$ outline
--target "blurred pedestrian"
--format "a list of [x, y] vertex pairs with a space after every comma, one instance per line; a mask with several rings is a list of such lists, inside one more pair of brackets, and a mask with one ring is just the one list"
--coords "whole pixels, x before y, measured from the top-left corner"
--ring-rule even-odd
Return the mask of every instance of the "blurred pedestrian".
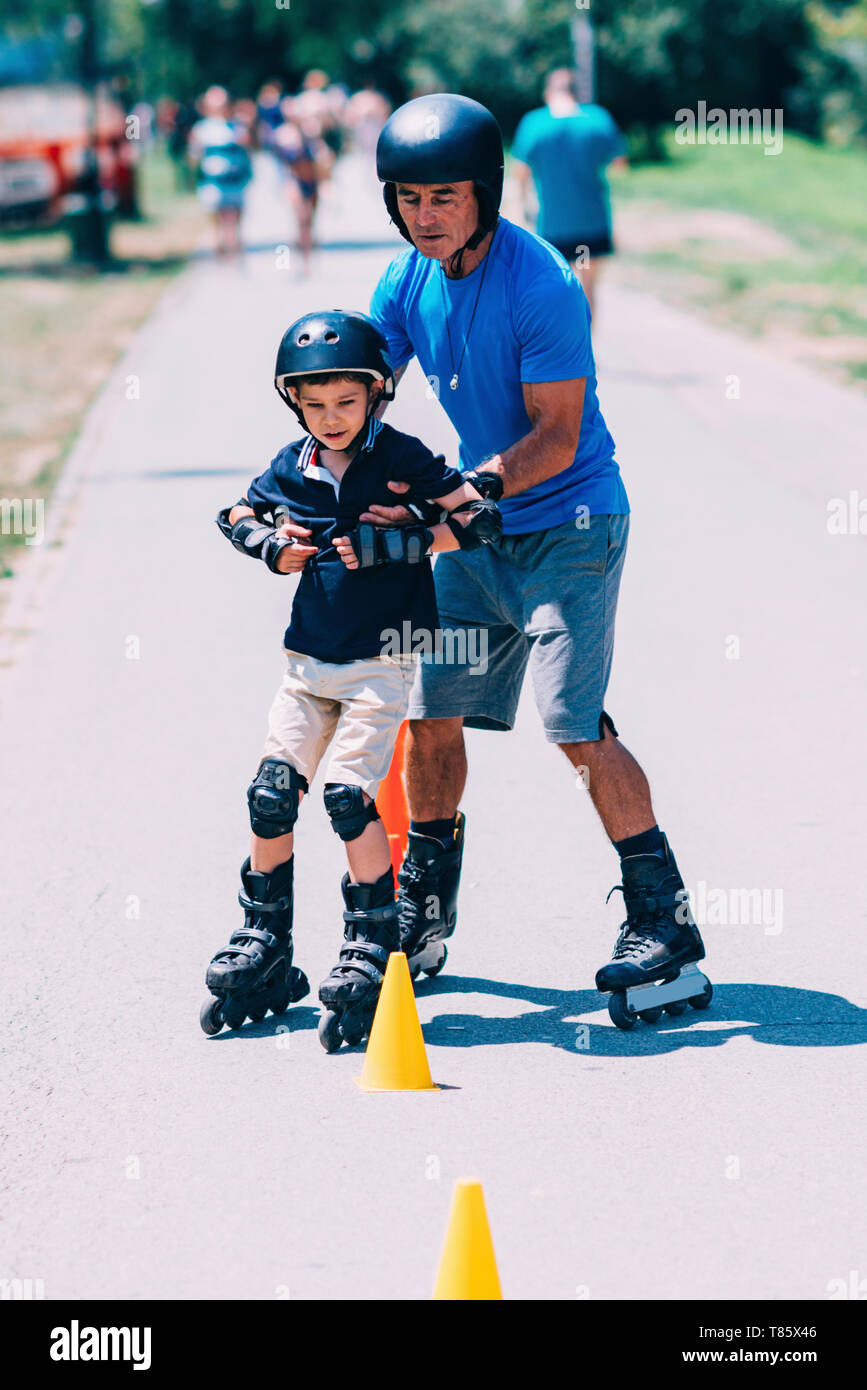
[[569, 262], [581, 282], [592, 312], [599, 260], [613, 252], [610, 205], [605, 168], [627, 166], [625, 138], [608, 111], [596, 104], [579, 104], [575, 95], [573, 71], [562, 67], [549, 73], [544, 90], [545, 105], [526, 114], [518, 126], [512, 149], [515, 171], [526, 210], [531, 174], [538, 199], [537, 232]]
[[187, 192], [191, 190], [194, 180], [194, 175], [188, 159], [188, 144], [190, 132], [195, 123], [196, 117], [194, 110], [186, 103], [169, 98], [162, 98], [157, 105], [157, 118], [158, 128], [165, 138], [166, 148], [175, 170], [176, 187], [180, 191]]
[[322, 137], [322, 127], [318, 116], [296, 113], [296, 98], [287, 97], [280, 103], [284, 121], [271, 135], [268, 146], [280, 161], [285, 175], [286, 189], [296, 217], [303, 272], [309, 273], [311, 252], [314, 242], [313, 224], [318, 204], [320, 183], [329, 176], [334, 156]]
[[271, 79], [260, 88], [257, 98], [257, 111], [260, 128], [259, 132], [260, 144], [266, 145], [268, 136], [281, 125], [284, 119], [280, 107], [280, 103], [283, 96], [283, 87], [279, 79]]
[[391, 106], [387, 99], [371, 82], [351, 96], [346, 106], [344, 119], [347, 128], [351, 131], [356, 148], [371, 161], [375, 158], [376, 144], [381, 130], [391, 113]]
[[231, 120], [229, 94], [224, 87], [212, 86], [204, 94], [198, 103], [202, 118], [191, 129], [188, 145], [188, 157], [197, 174], [197, 194], [201, 202], [213, 214], [215, 231], [217, 255], [238, 255], [241, 250], [240, 226], [246, 188], [252, 176], [252, 167], [247, 147], [249, 137], [243, 127]]
[[241, 98], [234, 101], [229, 112], [229, 119], [232, 125], [241, 133], [242, 141], [248, 152], [258, 149], [260, 145], [258, 127], [258, 111], [256, 102], [249, 98]]
[[313, 69], [304, 76], [301, 89], [292, 102], [294, 118], [299, 122], [307, 118], [315, 119], [319, 124], [319, 134], [335, 156], [341, 154], [342, 132], [341, 120], [346, 97], [342, 88], [331, 83], [328, 74], [320, 69]]

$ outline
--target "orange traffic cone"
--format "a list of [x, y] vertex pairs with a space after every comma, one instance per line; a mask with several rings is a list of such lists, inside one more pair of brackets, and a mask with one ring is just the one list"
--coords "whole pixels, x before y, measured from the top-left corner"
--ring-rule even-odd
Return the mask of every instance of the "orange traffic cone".
[[503, 1300], [481, 1184], [474, 1179], [459, 1179], [456, 1184], [445, 1242], [433, 1296], [434, 1300]]
[[389, 842], [393, 871], [396, 878], [406, 850], [409, 828], [409, 813], [404, 783], [405, 743], [407, 724], [405, 720], [400, 726], [389, 771], [379, 788], [379, 793], [376, 799], [376, 806], [385, 827]]
[[356, 1080], [361, 1089], [369, 1091], [427, 1091], [440, 1089], [432, 1081], [406, 956], [403, 952], [393, 952], [389, 958], [366, 1051], [362, 1074]]

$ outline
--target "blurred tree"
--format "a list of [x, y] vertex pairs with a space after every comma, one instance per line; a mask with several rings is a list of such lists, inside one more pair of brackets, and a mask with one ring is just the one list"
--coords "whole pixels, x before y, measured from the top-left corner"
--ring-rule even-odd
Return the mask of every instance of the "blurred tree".
[[[543, 74], [552, 67], [571, 64], [570, 24], [576, 13], [576, 0], [339, 0], [331, 4], [305, 0], [95, 0], [106, 64], [127, 66], [136, 95], [171, 95], [189, 100], [211, 82], [222, 82], [235, 93], [249, 95], [266, 77], [280, 76], [290, 88], [314, 65], [354, 88], [371, 81], [397, 102], [420, 90], [457, 89], [490, 105], [510, 137], [523, 111], [540, 103]], [[867, 119], [867, 0], [658, 0], [592, 0], [598, 98], [652, 155], [660, 149], [659, 132], [671, 128], [676, 110], [704, 100], [712, 107], [783, 107], [787, 124], [813, 137], [863, 138]], [[2, 0], [8, 30], [21, 36], [58, 32], [77, 0]]]
[[814, 0], [805, 7], [814, 42], [801, 58], [802, 78], [794, 98], [796, 115], [803, 113], [801, 124], [812, 124], [815, 133], [834, 143], [848, 144], [857, 141], [867, 141], [867, 0], [857, 0], [853, 3], [823, 3]]

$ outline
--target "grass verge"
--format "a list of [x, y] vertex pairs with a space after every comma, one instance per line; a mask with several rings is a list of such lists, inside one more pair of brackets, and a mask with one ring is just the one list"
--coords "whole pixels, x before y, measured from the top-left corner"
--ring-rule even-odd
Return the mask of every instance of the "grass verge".
[[783, 355], [827, 370], [841, 381], [867, 387], [867, 199], [867, 152], [853, 149], [828, 149], [787, 133], [780, 155], [765, 155], [761, 145], [678, 146], [671, 137], [667, 164], [637, 166], [612, 180], [615, 234], [620, 253], [609, 269], [613, 282], [650, 290], [680, 307], [697, 308], [721, 324], [737, 327], [765, 340]]

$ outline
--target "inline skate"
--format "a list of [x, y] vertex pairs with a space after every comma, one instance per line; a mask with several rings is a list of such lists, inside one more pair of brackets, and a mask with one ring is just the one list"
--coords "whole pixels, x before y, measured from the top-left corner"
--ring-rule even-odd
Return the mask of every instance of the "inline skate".
[[244, 924], [233, 933], [227, 947], [217, 952], [207, 968], [206, 983], [212, 995], [202, 1006], [200, 1020], [203, 1031], [210, 1036], [218, 1034], [224, 1025], [232, 1030], [241, 1027], [248, 1017], [259, 1023], [270, 1009], [275, 1014], [283, 1014], [290, 1004], [306, 996], [310, 987], [306, 975], [293, 964], [293, 943], [292, 936], [294, 856], [268, 874], [251, 870], [249, 857], [242, 866], [239, 902], [244, 909]]
[[664, 852], [632, 856], [622, 860], [622, 882], [608, 894], [622, 891], [627, 913], [611, 960], [596, 973], [596, 989], [609, 994], [608, 1010], [612, 1021], [619, 1029], [632, 1030], [639, 1018], [653, 1024], [665, 1012], [671, 1016], [681, 1015], [689, 1005], [700, 1010], [707, 1008], [713, 996], [712, 984], [696, 965], [705, 956], [705, 948], [691, 913], [688, 895], [667, 841], [663, 835]]
[[458, 811], [452, 842], [446, 846], [438, 839], [409, 831], [406, 855], [398, 873], [398, 893], [397, 900], [400, 929], [400, 948], [407, 956], [411, 977], [415, 980], [421, 971], [432, 978], [440, 972], [448, 958], [444, 940], [454, 934], [457, 918], [457, 900], [465, 833], [465, 816]]
[[344, 1040], [350, 1046], [356, 1046], [369, 1034], [390, 952], [400, 949], [393, 872], [390, 867], [375, 883], [353, 884], [348, 873], [343, 876], [341, 887], [345, 903], [344, 920], [344, 944], [340, 950], [338, 962], [320, 986], [319, 997], [323, 1008], [318, 1031], [320, 1042], [328, 1053], [337, 1051]]

